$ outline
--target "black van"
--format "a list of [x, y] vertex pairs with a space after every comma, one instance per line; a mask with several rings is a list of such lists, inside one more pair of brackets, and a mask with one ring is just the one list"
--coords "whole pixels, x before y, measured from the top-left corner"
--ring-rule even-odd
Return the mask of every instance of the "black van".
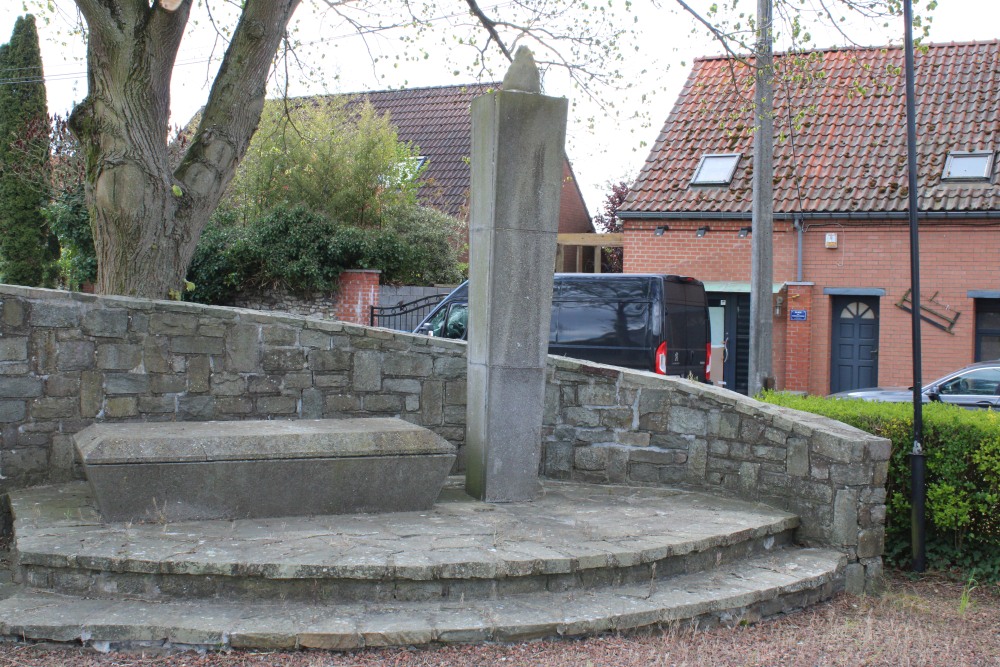
[[[693, 278], [671, 275], [627, 274], [555, 274], [548, 353], [669, 375], [677, 375], [709, 381], [710, 343], [707, 301], [703, 284]], [[465, 339], [467, 334], [468, 286], [467, 281], [449, 294], [413, 332], [455, 339]]]

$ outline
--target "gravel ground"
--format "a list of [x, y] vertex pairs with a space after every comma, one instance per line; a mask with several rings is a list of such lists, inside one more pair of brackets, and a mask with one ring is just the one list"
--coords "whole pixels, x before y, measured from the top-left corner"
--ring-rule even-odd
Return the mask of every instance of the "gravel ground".
[[967, 594], [968, 604], [962, 604], [966, 586], [933, 575], [914, 581], [900, 574], [891, 574], [886, 594], [880, 598], [839, 597], [828, 604], [752, 626], [703, 630], [679, 628], [655, 634], [605, 636], [580, 640], [555, 640], [506, 645], [448, 646], [430, 649], [366, 650], [348, 653], [313, 651], [154, 654], [147, 652], [99, 654], [87, 649], [34, 645], [0, 644], [0, 665], [22, 667], [152, 667], [174, 665], [189, 667], [366, 667], [370, 666], [419, 667], [544, 667], [699, 666], [708, 665], [750, 667], [809, 666], [910, 666], [985, 667], [1000, 666], [1000, 586], [976, 587]]

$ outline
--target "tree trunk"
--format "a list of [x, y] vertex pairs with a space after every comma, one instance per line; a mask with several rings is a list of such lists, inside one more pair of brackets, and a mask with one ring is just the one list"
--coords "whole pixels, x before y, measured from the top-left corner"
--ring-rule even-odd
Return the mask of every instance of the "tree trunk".
[[261, 117], [269, 68], [289, 20], [300, 0], [247, 0], [211, 92], [200, 125], [178, 170], [171, 174], [167, 151], [171, 71], [193, 0], [184, 0], [175, 11], [168, 11], [157, 3], [150, 7], [148, 0], [76, 0], [89, 28], [88, 53], [88, 96], [72, 113], [71, 126], [86, 154], [86, 191], [98, 264], [97, 293], [162, 298], [180, 290], [200, 235], [220, 199], [248, 145]]

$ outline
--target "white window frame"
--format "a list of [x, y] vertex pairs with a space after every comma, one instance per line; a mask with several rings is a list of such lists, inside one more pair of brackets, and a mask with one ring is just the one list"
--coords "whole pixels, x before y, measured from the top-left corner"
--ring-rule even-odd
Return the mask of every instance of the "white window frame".
[[[706, 154], [702, 156], [691, 180], [690, 185], [697, 186], [717, 186], [730, 185], [733, 179], [742, 155], [741, 153], [721, 153], [719, 154]], [[711, 180], [698, 180], [703, 168], [707, 161], [719, 158], [732, 158], [732, 163], [728, 175], [725, 179]]]
[[[982, 150], [984, 151], [953, 151], [948, 154], [941, 177], [941, 181], [946, 182], [987, 182], [991, 180], [995, 155], [994, 151]], [[986, 158], [983, 175], [979, 176], [949, 176], [954, 158], [969, 158], [971, 157], [979, 157]]]

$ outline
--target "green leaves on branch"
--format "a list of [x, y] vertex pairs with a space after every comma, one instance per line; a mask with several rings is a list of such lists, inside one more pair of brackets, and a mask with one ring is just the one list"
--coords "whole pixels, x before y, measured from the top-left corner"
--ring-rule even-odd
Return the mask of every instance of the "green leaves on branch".
[[97, 261], [87, 207], [85, 201], [83, 183], [76, 185], [73, 189], [61, 192], [42, 210], [52, 232], [57, 236], [61, 249], [61, 255], [58, 261], [60, 280], [64, 286], [72, 290], [79, 290], [84, 283], [95, 283], [97, 276]]

